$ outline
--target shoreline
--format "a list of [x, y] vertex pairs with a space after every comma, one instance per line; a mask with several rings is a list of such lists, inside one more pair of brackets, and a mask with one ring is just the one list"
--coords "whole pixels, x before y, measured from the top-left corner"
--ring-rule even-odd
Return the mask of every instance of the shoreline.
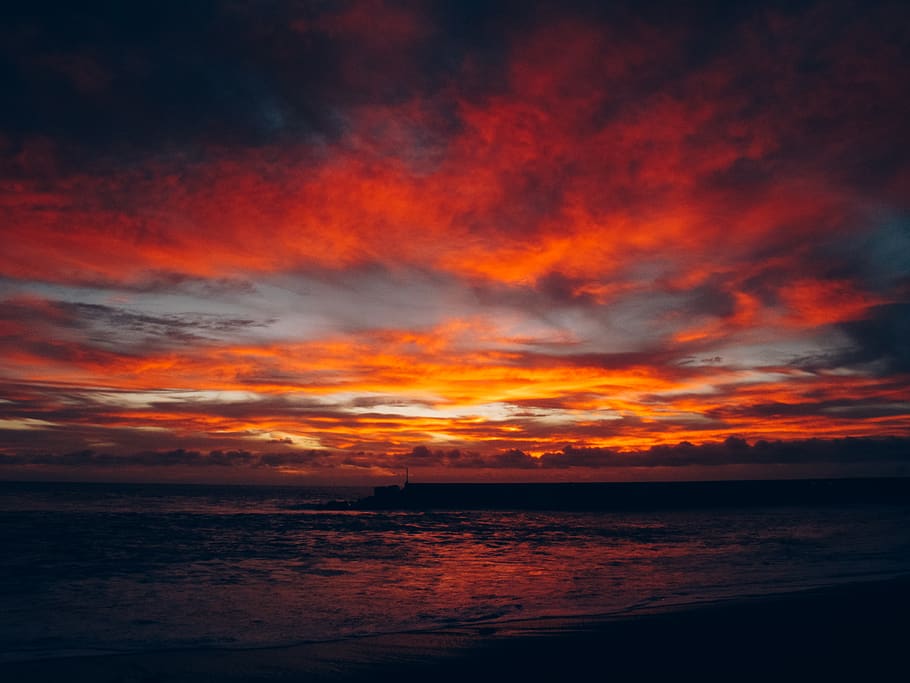
[[244, 649], [190, 649], [9, 661], [3, 667], [13, 680], [38, 683], [65, 680], [71, 683], [127, 683], [282, 681], [462, 681], [467, 678], [486, 680], [505, 677], [544, 681], [591, 669], [648, 676], [682, 672], [742, 678], [762, 674], [785, 678], [800, 672], [837, 677], [849, 671], [865, 676], [905, 668], [906, 619], [910, 611], [910, 574], [895, 578], [849, 583], [828, 587], [634, 611], [617, 615], [554, 617], [481, 623], [441, 629], [366, 636], [285, 646]]

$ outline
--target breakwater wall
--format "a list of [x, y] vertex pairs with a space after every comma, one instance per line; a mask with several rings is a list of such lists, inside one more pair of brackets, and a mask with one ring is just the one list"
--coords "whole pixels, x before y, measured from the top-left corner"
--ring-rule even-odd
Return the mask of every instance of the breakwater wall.
[[631, 510], [687, 509], [776, 505], [781, 506], [868, 503], [910, 504], [910, 477], [902, 478], [828, 479], [741, 481], [604, 483], [544, 483], [522, 484], [480, 483], [409, 483], [402, 487], [395, 486], [377, 487], [373, 495], [354, 504], [355, 509], [514, 509], [537, 510]]

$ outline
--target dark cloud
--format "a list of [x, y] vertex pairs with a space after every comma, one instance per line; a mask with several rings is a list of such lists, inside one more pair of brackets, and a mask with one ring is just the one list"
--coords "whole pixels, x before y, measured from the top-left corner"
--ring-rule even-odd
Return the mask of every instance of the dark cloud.
[[796, 359], [794, 365], [815, 371], [838, 368], [858, 369], [880, 377], [910, 373], [910, 344], [906, 343], [910, 336], [910, 303], [903, 302], [873, 307], [865, 319], [849, 321], [837, 326], [847, 339], [847, 344], [834, 351]]
[[62, 467], [85, 468], [97, 467], [102, 468], [123, 468], [186, 467], [190, 468], [252, 466], [258, 465], [264, 456], [255, 455], [245, 451], [224, 451], [216, 450], [205, 453], [198, 451], [177, 449], [172, 451], [140, 452], [126, 455], [84, 450], [65, 453], [58, 455], [46, 453], [7, 455], [0, 458], [0, 463], [12, 466], [19, 465], [50, 465]]
[[[273, 139], [287, 128], [298, 134], [327, 135], [337, 128], [326, 105], [314, 106], [313, 102], [324, 100], [333, 77], [330, 44], [295, 39], [288, 5], [277, 2], [245, 7], [204, 0], [198, 3], [162, 2], [126, 5], [113, 1], [93, 5], [91, 12], [65, 3], [43, 2], [19, 4], [4, 15], [2, 83], [8, 103], [0, 114], [0, 127], [23, 140], [35, 135], [47, 136], [61, 145], [88, 146], [100, 152], [128, 153], [178, 150], [184, 155], [201, 145], [225, 142], [255, 144]], [[296, 90], [281, 85], [291, 69], [295, 71]]]
[[204, 451], [179, 448], [167, 451], [143, 451], [125, 454], [118, 454], [88, 449], [57, 454], [47, 452], [6, 454], [0, 453], [0, 468], [6, 466], [12, 468], [22, 467], [37, 468], [49, 467], [82, 470], [88, 472], [109, 469], [127, 471], [173, 468], [192, 470], [230, 469], [255, 470], [315, 469], [326, 470], [342, 466], [350, 468], [368, 469], [377, 467], [375, 454], [362, 452], [356, 453], [313, 450], [276, 452], [253, 452], [245, 450], [218, 450]]
[[513, 471], [580, 469], [720, 467], [734, 465], [779, 465], [910, 464], [910, 441], [906, 438], [863, 438], [813, 439], [786, 441], [758, 441], [751, 445], [742, 439], [730, 437], [724, 441], [697, 445], [685, 442], [672, 446], [657, 446], [640, 451], [620, 452], [613, 449], [566, 446], [562, 451], [546, 453], [538, 459], [516, 449], [484, 454], [456, 449], [433, 449], [416, 445], [408, 455], [395, 455], [367, 452], [316, 450], [273, 452], [253, 452], [245, 450], [215, 450], [207, 452], [181, 449], [115, 454], [92, 450], [84, 450], [57, 454], [46, 452], [0, 454], [0, 467], [58, 467], [88, 470], [92, 468], [230, 468], [323, 470], [342, 467], [365, 469], [375, 468], [395, 470], [408, 466], [413, 468], [478, 469]]
[[[91, 353], [91, 347], [112, 348], [123, 352], [150, 345], [173, 342], [207, 342], [220, 337], [267, 326], [275, 322], [273, 319], [259, 320], [204, 313], [179, 313], [155, 315], [117, 306], [21, 297], [0, 301], [0, 320], [14, 324], [20, 331], [19, 343], [34, 336], [36, 332], [42, 331], [48, 340], [43, 351], [36, 341], [30, 343], [39, 356], [56, 357], [75, 354], [80, 345]], [[63, 335], [67, 330], [83, 332], [76, 337]]]
[[[218, 297], [222, 298], [257, 293], [256, 285], [248, 279], [233, 277], [204, 278], [174, 271], [158, 270], [149, 270], [142, 274], [141, 278], [135, 281], [93, 280], [88, 279], [79, 283], [82, 287], [103, 290], [111, 290], [129, 293], [152, 294], [183, 294], [191, 296], [206, 298]], [[10, 284], [20, 286], [25, 283], [10, 280]]]
[[414, 467], [441, 467], [457, 469], [485, 469], [489, 468], [504, 469], [532, 469], [537, 466], [534, 458], [519, 450], [513, 449], [492, 453], [481, 454], [477, 452], [457, 449], [431, 449], [422, 445], [414, 447], [408, 455], [403, 457], [404, 464]]
[[0, 123], [17, 155], [41, 143], [67, 168], [104, 168], [111, 163], [176, 156], [185, 164], [213, 155], [225, 147], [253, 147], [303, 141], [317, 145], [339, 141], [348, 130], [347, 110], [368, 103], [399, 102], [445, 86], [471, 41], [442, 27], [443, 41], [426, 4], [396, 1], [305, 3], [267, 1], [250, 4], [203, 0], [189, 4], [175, 0], [127, 5], [116, 2], [94, 3], [90, 12], [62, 2], [42, 1], [17, 5], [5, 13], [0, 38], [0, 84], [6, 96]]
[[891, 401], [881, 397], [874, 398], [833, 399], [795, 403], [770, 402], [746, 405], [724, 406], [707, 411], [707, 415], [714, 419], [723, 420], [731, 418], [748, 418], [756, 421], [784, 417], [800, 416], [833, 417], [845, 419], [865, 419], [905, 415], [908, 410], [908, 402], [899, 400]]
[[66, 311], [72, 311], [75, 319], [95, 322], [118, 330], [135, 332], [154, 337], [161, 336], [187, 341], [203, 339], [206, 333], [215, 334], [230, 333], [271, 324], [274, 320], [257, 320], [202, 313], [189, 313], [162, 315], [151, 315], [127, 309], [95, 304], [59, 302], [57, 306]]
[[720, 466], [738, 464], [772, 464], [795, 465], [810, 463], [870, 463], [885, 462], [910, 463], [910, 438], [864, 438], [814, 439], [783, 441], [758, 441], [751, 445], [738, 437], [729, 437], [724, 442], [697, 444], [685, 442], [672, 446], [655, 446], [645, 450], [630, 452], [618, 452], [612, 449], [566, 447], [562, 452], [545, 454], [540, 461], [543, 467], [561, 468], [572, 467], [661, 467]]
[[[895, 94], [883, 91], [894, 79], [876, 72], [883, 62], [901, 69], [901, 8], [893, 3], [864, 3], [861, 13], [852, 3], [825, 3], [825, 13], [808, 3], [692, 3], [612, 3], [436, 2], [228, 3], [206, 0], [190, 3], [169, 0], [153, 3], [94, 2], [91, 12], [57, 1], [21, 3], [4, 12], [0, 81], [6, 96], [0, 127], [20, 143], [40, 135], [63, 147], [74, 145], [112, 154], [178, 152], [192, 157], [215, 145], [263, 145], [290, 139], [336, 140], [344, 133], [347, 110], [365, 103], [385, 103], [430, 96], [450, 86], [457, 74], [462, 97], [478, 100], [502, 89], [508, 78], [508, 54], [514, 39], [539, 25], [558, 24], [566, 18], [610, 30], [618, 64], [629, 36], [674, 46], [674, 60], [651, 59], [638, 66], [636, 77], [609, 84], [622, 102], [636, 101], [675, 82], [687, 88], [683, 74], [712, 66], [731, 52], [740, 52], [739, 71], [727, 86], [744, 98], [728, 115], [738, 120], [758, 110], [778, 124], [794, 143], [780, 146], [782, 160], [808, 148], [823, 149], [844, 138], [843, 126], [864, 119], [870, 129], [896, 133], [901, 113], [886, 105]], [[888, 135], [868, 134], [863, 145], [833, 145], [846, 172], [858, 182], [905, 160]], [[755, 180], [740, 159], [727, 175], [738, 184]], [[854, 46], [850, 31], [866, 38]], [[796, 112], [782, 110], [799, 101]]]

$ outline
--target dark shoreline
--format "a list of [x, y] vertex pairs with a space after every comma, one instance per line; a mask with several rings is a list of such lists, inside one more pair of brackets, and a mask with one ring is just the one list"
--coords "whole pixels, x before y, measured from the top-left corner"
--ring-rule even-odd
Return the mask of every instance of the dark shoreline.
[[279, 648], [244, 650], [205, 649], [23, 661], [3, 665], [7, 680], [40, 683], [63, 680], [72, 683], [155, 683], [269, 681], [489, 681], [497, 680], [550, 681], [585, 675], [609, 676], [617, 673], [643, 681], [687, 674], [712, 680], [809, 679], [903, 680], [906, 667], [907, 618], [910, 613], [910, 575], [894, 579], [848, 584], [793, 593], [739, 599], [660, 612], [605, 618], [574, 618], [466, 626], [445, 630], [373, 636]]

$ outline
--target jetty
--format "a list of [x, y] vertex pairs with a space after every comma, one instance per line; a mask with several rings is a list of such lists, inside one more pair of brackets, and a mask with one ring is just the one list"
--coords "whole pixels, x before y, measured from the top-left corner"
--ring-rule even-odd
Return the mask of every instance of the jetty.
[[796, 506], [838, 504], [910, 504], [910, 477], [886, 478], [763, 480], [679, 482], [565, 483], [413, 483], [376, 487], [373, 495], [351, 504], [353, 509], [369, 510], [496, 509], [545, 510], [606, 510], [610, 511], [718, 508], [769, 506]]

